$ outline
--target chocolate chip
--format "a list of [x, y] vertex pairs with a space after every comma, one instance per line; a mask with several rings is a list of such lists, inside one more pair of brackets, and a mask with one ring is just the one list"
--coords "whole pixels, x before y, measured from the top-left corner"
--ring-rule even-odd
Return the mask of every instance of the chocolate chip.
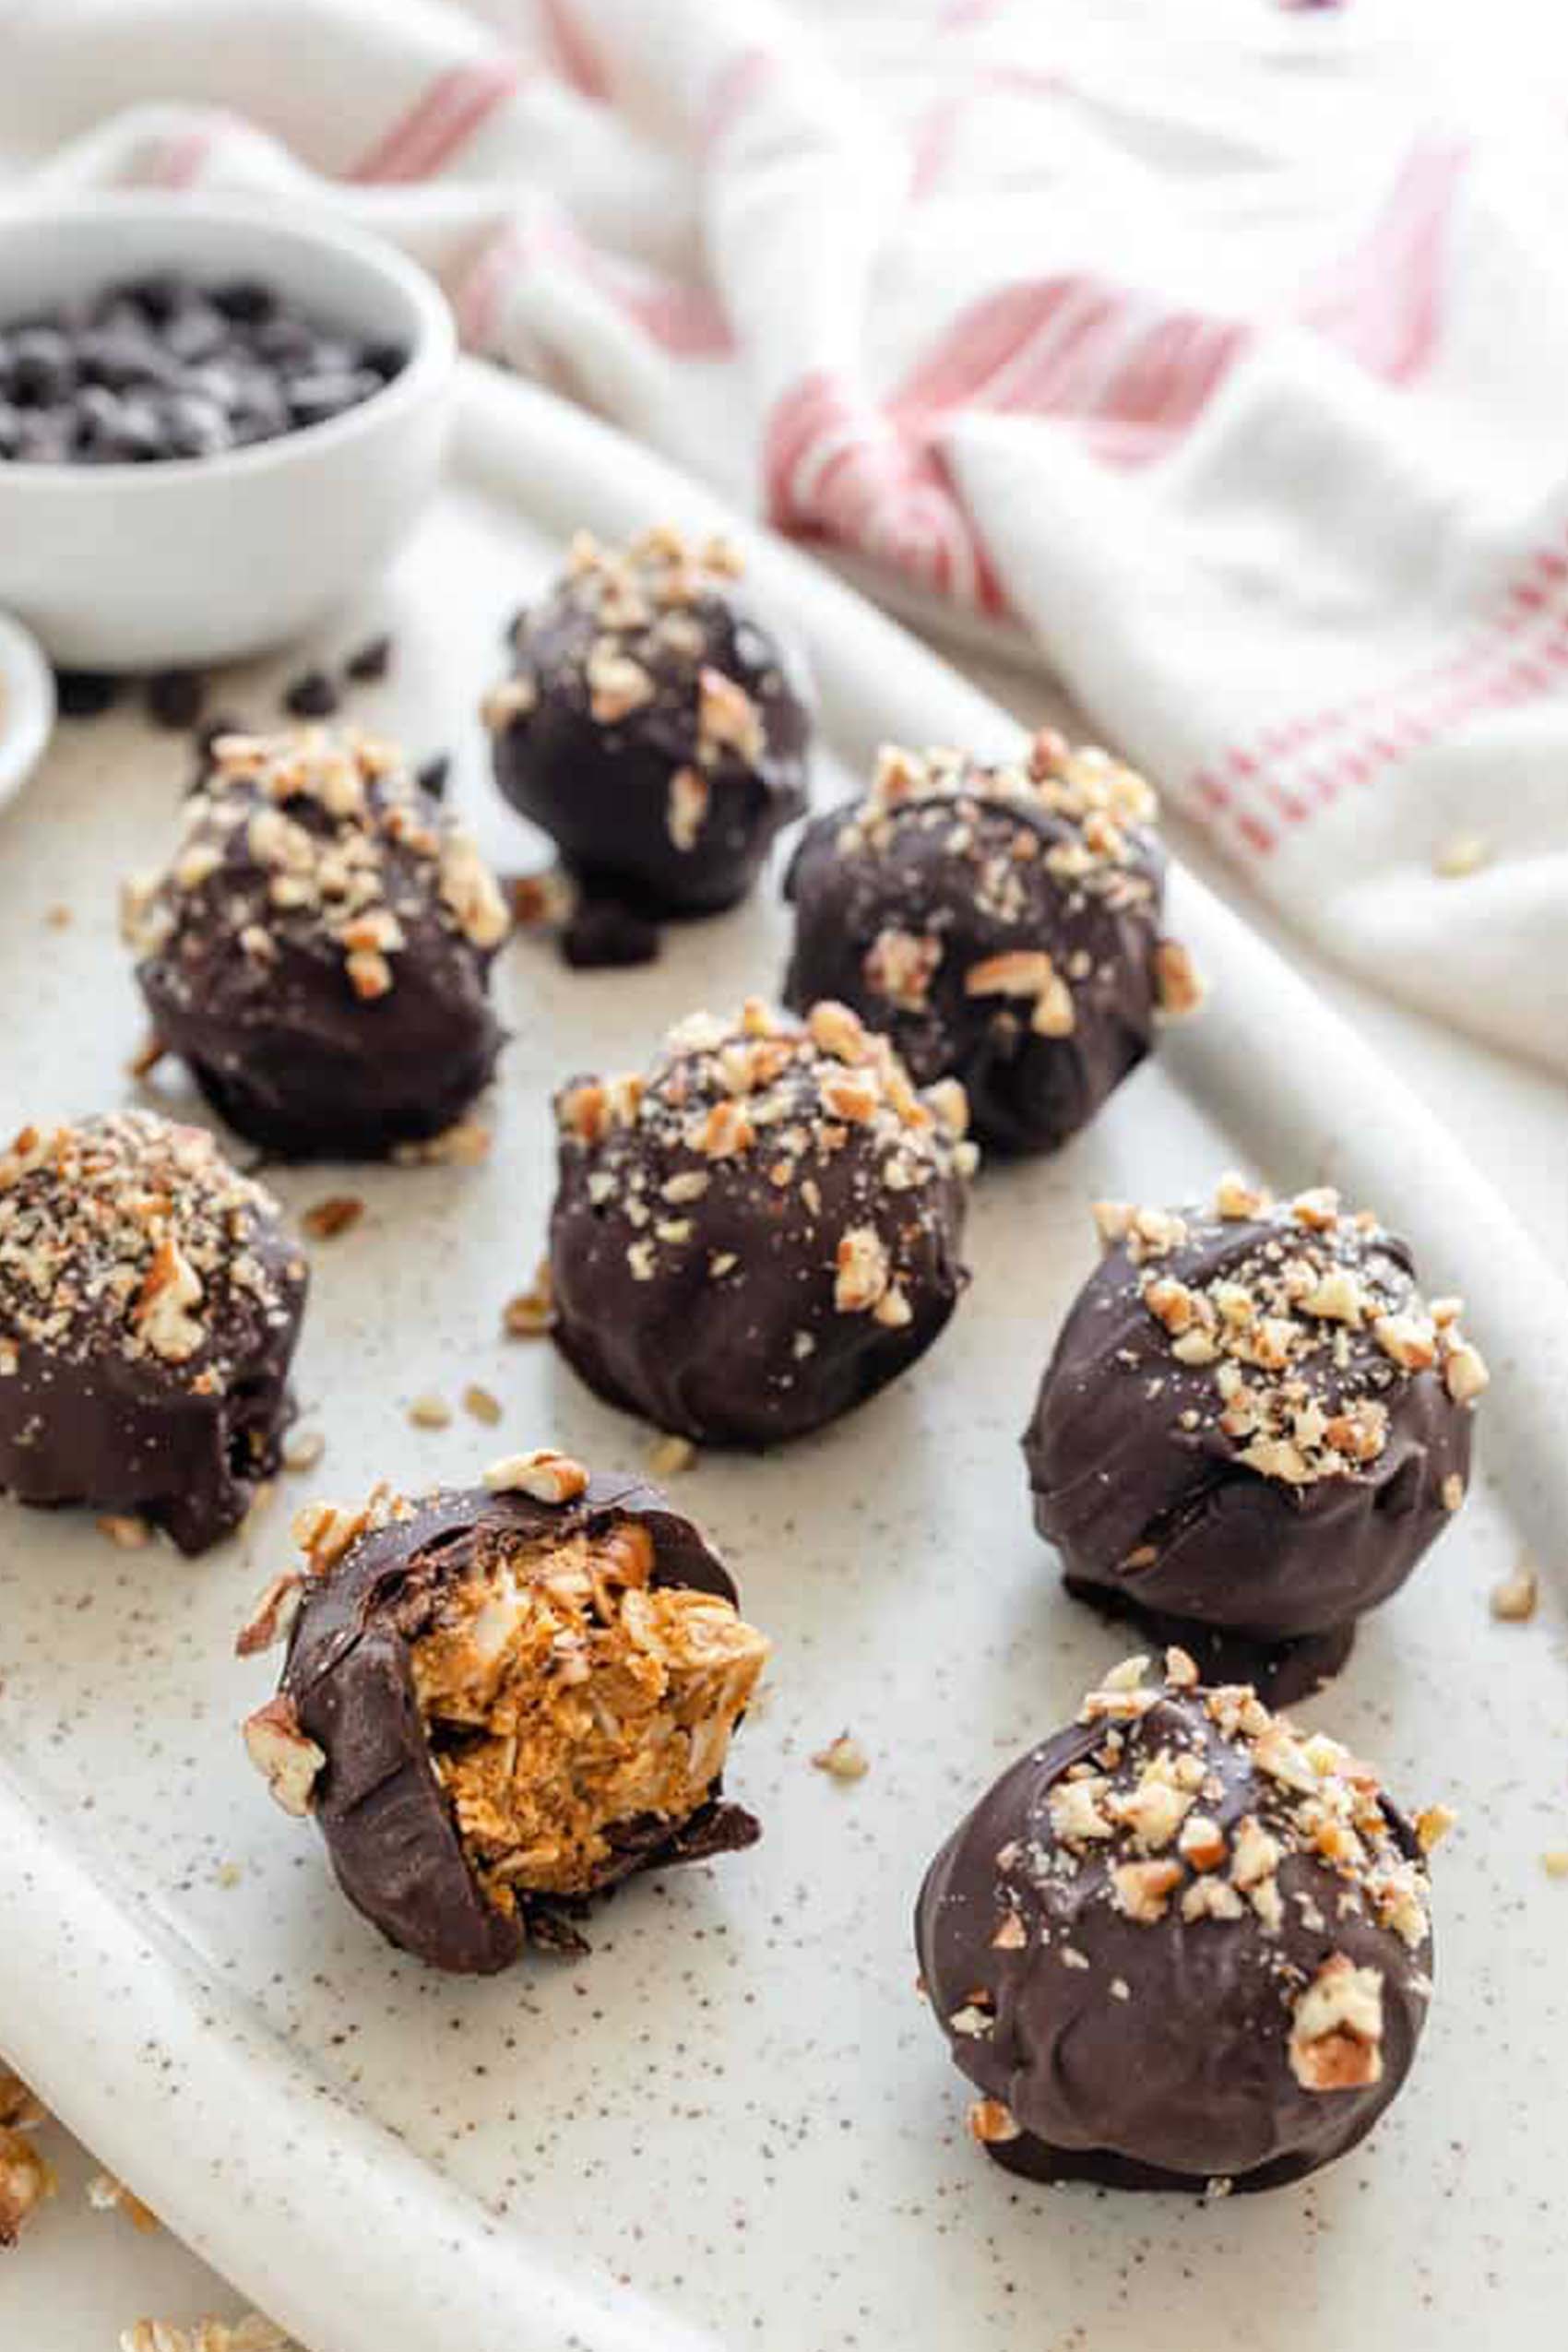
[[425, 762], [417, 769], [417, 782], [432, 797], [439, 801], [445, 797], [449, 782], [452, 757], [447, 754], [437, 754]]
[[389, 671], [392, 654], [392, 640], [389, 635], [385, 634], [369, 641], [350, 656], [345, 664], [345, 675], [357, 683], [373, 683], [384, 679]]
[[111, 674], [89, 671], [56, 670], [55, 676], [57, 705], [60, 716], [70, 719], [89, 719], [106, 713], [117, 701], [120, 681]]
[[156, 674], [148, 683], [146, 694], [148, 712], [156, 724], [172, 731], [186, 731], [195, 726], [199, 719], [206, 699], [206, 681], [199, 672], [191, 671], [170, 671]]
[[612, 898], [581, 898], [560, 934], [559, 946], [564, 960], [572, 968], [581, 969], [629, 968], [656, 961], [661, 946], [659, 927]]
[[329, 717], [337, 711], [339, 702], [339, 690], [327, 673], [318, 670], [302, 674], [288, 686], [283, 696], [284, 707], [293, 716], [303, 719], [317, 719]]
[[331, 330], [291, 309], [263, 281], [240, 279], [206, 289], [177, 271], [161, 271], [105, 286], [87, 298], [0, 327], [0, 461], [97, 465], [201, 457], [272, 438], [329, 419], [375, 394], [408, 363], [402, 346]]

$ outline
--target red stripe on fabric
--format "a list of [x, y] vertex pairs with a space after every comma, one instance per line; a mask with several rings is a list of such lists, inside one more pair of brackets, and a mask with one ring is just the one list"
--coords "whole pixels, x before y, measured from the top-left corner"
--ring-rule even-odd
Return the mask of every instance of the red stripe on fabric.
[[564, 77], [584, 97], [600, 103], [607, 103], [611, 95], [611, 80], [596, 45], [565, 0], [539, 0], [540, 12]]
[[957, 595], [989, 614], [1005, 610], [1000, 581], [938, 448], [912, 423], [854, 396], [843, 380], [818, 370], [797, 382], [776, 405], [765, 438], [763, 469], [769, 517], [782, 528], [854, 549], [937, 593]]
[[172, 190], [190, 187], [199, 176], [212, 148], [212, 133], [203, 128], [188, 130], [171, 138], [163, 147], [156, 159], [151, 177], [155, 184]]
[[1413, 148], [1359, 250], [1336, 264], [1300, 308], [1301, 319], [1375, 375], [1391, 384], [1408, 384], [1430, 364], [1438, 343], [1448, 229], [1456, 195], [1469, 160], [1469, 149], [1458, 144], [1427, 139]]
[[737, 53], [715, 75], [703, 102], [698, 139], [705, 156], [719, 143], [778, 71], [779, 61], [776, 54], [759, 47]]
[[523, 77], [518, 62], [509, 57], [497, 57], [447, 69], [347, 175], [356, 183], [408, 184], [433, 174], [517, 88]]

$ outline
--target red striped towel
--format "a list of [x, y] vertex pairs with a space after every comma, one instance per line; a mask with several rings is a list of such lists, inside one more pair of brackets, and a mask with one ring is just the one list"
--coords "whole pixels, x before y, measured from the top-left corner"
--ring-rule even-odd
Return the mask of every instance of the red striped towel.
[[12, 174], [257, 190], [345, 211], [398, 237], [442, 274], [468, 341], [568, 390], [795, 532], [860, 556], [884, 582], [985, 628], [1021, 628], [1097, 719], [1305, 932], [1367, 977], [1449, 1021], [1568, 1071], [1568, 282], [1559, 225], [1568, 208], [1568, 106], [1545, 22], [1538, 55], [1497, 41], [1491, 13], [1433, 0], [1301, 13], [1261, 0], [53, 0], [0, 32], [0, 165]]

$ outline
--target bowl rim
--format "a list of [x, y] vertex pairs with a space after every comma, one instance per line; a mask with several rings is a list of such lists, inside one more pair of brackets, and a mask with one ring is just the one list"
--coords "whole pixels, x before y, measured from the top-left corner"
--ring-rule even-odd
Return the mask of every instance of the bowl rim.
[[390, 242], [358, 227], [306, 212], [280, 214], [252, 196], [193, 196], [181, 191], [109, 191], [77, 195], [65, 202], [34, 196], [0, 203], [0, 245], [17, 232], [33, 228], [45, 240], [71, 223], [138, 220], [176, 225], [199, 220], [262, 233], [284, 245], [327, 249], [344, 256], [404, 297], [415, 324], [408, 362], [397, 376], [339, 415], [238, 449], [197, 457], [89, 466], [57, 461], [25, 465], [0, 459], [0, 496], [84, 496], [109, 490], [141, 497], [156, 496], [161, 484], [229, 481], [287, 465], [292, 457], [321, 452], [411, 408], [451, 382], [458, 350], [454, 317], [445, 297], [434, 277]]

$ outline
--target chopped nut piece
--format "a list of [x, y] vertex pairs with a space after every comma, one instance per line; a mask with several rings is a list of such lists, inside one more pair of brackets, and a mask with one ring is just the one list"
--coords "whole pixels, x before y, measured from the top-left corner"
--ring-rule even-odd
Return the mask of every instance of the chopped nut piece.
[[492, 1141], [490, 1130], [479, 1122], [462, 1119], [427, 1140], [400, 1144], [394, 1148], [393, 1158], [399, 1165], [447, 1165], [469, 1166], [481, 1164], [488, 1156]]
[[669, 788], [667, 830], [676, 849], [685, 853], [695, 849], [709, 804], [710, 790], [707, 778], [696, 768], [683, 766], [671, 776]]
[[1182, 1883], [1184, 1873], [1181, 1862], [1150, 1860], [1118, 1864], [1110, 1872], [1114, 1907], [1140, 1924], [1154, 1924], [1165, 1915], [1171, 1892]]
[[1456, 1403], [1465, 1404], [1472, 1402], [1490, 1385], [1490, 1374], [1479, 1351], [1468, 1342], [1461, 1341], [1447, 1350], [1444, 1362], [1444, 1380], [1449, 1396]]
[[841, 1733], [824, 1749], [812, 1754], [811, 1763], [816, 1767], [837, 1780], [853, 1781], [864, 1776], [869, 1769], [869, 1761], [860, 1744], [847, 1731]]
[[149, 1076], [166, 1056], [168, 1049], [156, 1034], [149, 1034], [126, 1064], [126, 1075], [134, 1080], [140, 1080]]
[[499, 1401], [489, 1390], [479, 1384], [471, 1384], [464, 1388], [461, 1400], [465, 1410], [473, 1418], [489, 1426], [498, 1425], [503, 1417], [503, 1408]]
[[1324, 1963], [1294, 2004], [1289, 2050], [1291, 2071], [1302, 2087], [1315, 2093], [1357, 2088], [1376, 2084], [1382, 2077], [1383, 1976], [1376, 1968], [1356, 1966], [1344, 1953], [1334, 1953]]
[[145, 1550], [152, 1541], [152, 1529], [145, 1519], [136, 1515], [101, 1515], [97, 1521], [98, 1531], [108, 1538], [119, 1549], [131, 1551]]
[[250, 1759], [266, 1778], [274, 1799], [288, 1814], [303, 1819], [311, 1810], [315, 1782], [327, 1760], [323, 1751], [303, 1733], [293, 1701], [281, 1693], [250, 1716], [244, 1727], [244, 1738]]
[[298, 2352], [298, 2348], [275, 2325], [258, 2314], [251, 2313], [231, 2325], [210, 2319], [199, 2321], [188, 2329], [164, 2321], [143, 2319], [121, 2334], [119, 2352]]
[[968, 968], [964, 978], [965, 993], [970, 996], [999, 995], [1038, 999], [1050, 986], [1056, 976], [1051, 956], [1043, 951], [1019, 950], [996, 955]]
[[552, 1449], [543, 1448], [506, 1456], [490, 1466], [484, 1473], [485, 1483], [493, 1492], [520, 1491], [545, 1503], [560, 1503], [571, 1501], [586, 1491], [589, 1476], [581, 1464]]
[[1488, 864], [1493, 856], [1493, 845], [1488, 837], [1478, 833], [1461, 832], [1449, 837], [1436, 850], [1433, 860], [1433, 872], [1441, 878], [1457, 879], [1467, 877]]
[[1265, 1189], [1250, 1184], [1244, 1178], [1229, 1171], [1221, 1177], [1216, 1190], [1215, 1204], [1218, 1214], [1222, 1219], [1241, 1221], [1257, 1219], [1271, 1206], [1271, 1196]]
[[155, 2233], [160, 2227], [157, 2217], [146, 2204], [132, 2192], [125, 2183], [107, 2172], [100, 2172], [89, 2181], [87, 2189], [88, 2202], [97, 2211], [119, 2211], [142, 2234]]
[[523, 1338], [545, 1336], [553, 1325], [554, 1316], [551, 1274], [548, 1259], [540, 1259], [529, 1289], [517, 1294], [507, 1301], [504, 1311], [504, 1326], [509, 1336]]
[[295, 1572], [287, 1572], [271, 1579], [235, 1640], [235, 1654], [243, 1657], [261, 1654], [287, 1637], [298, 1613], [304, 1580]]
[[848, 1229], [837, 1244], [835, 1305], [839, 1313], [863, 1313], [874, 1309], [888, 1289], [891, 1270], [886, 1247], [873, 1227], [861, 1226]]
[[451, 1408], [440, 1396], [433, 1393], [424, 1393], [411, 1400], [408, 1408], [408, 1419], [414, 1427], [434, 1430], [445, 1429], [450, 1425], [453, 1418]]
[[1457, 1512], [1464, 1501], [1466, 1491], [1464, 1479], [1458, 1472], [1447, 1474], [1443, 1481], [1441, 1491], [1441, 1499], [1444, 1509], [1451, 1514]]
[[1422, 1855], [1431, 1852], [1455, 1826], [1457, 1817], [1452, 1810], [1443, 1804], [1431, 1804], [1416, 1814], [1414, 1825]]
[[363, 1216], [365, 1205], [362, 1197], [350, 1195], [334, 1195], [325, 1197], [305, 1210], [301, 1219], [302, 1228], [312, 1239], [322, 1241], [337, 1238], [358, 1224]]
[[488, 732], [500, 734], [520, 718], [531, 715], [538, 704], [538, 691], [533, 680], [522, 675], [516, 675], [501, 682], [486, 695], [481, 705], [481, 719]]
[[690, 1469], [696, 1460], [696, 1449], [690, 1439], [679, 1434], [667, 1434], [657, 1438], [647, 1450], [646, 1457], [647, 1467], [654, 1476], [661, 1478], [678, 1475]]
[[1527, 1560], [1522, 1560], [1512, 1574], [1493, 1587], [1491, 1596], [1491, 1611], [1495, 1618], [1507, 1622], [1526, 1622], [1534, 1616], [1538, 1602], [1538, 1578], [1534, 1567]]
[[1187, 948], [1173, 939], [1159, 941], [1155, 953], [1156, 981], [1160, 1012], [1168, 1018], [1181, 1018], [1196, 1011], [1205, 1000], [1206, 987]]
[[1009, 2108], [1002, 2102], [990, 2098], [982, 2098], [970, 2104], [967, 2111], [967, 2128], [973, 2138], [982, 2145], [1009, 2142], [1021, 2136], [1021, 2128]]
[[1542, 1866], [1548, 1876], [1560, 1880], [1568, 1880], [1568, 1848], [1548, 1850], [1541, 1857]]
[[282, 1466], [286, 1470], [298, 1473], [308, 1472], [318, 1465], [324, 1455], [326, 1444], [325, 1436], [318, 1431], [301, 1431], [291, 1435], [284, 1443], [281, 1452]]
[[51, 2167], [29, 2139], [18, 2131], [0, 2127], [0, 2247], [11, 2247], [40, 2205], [56, 2192], [57, 2184]]

